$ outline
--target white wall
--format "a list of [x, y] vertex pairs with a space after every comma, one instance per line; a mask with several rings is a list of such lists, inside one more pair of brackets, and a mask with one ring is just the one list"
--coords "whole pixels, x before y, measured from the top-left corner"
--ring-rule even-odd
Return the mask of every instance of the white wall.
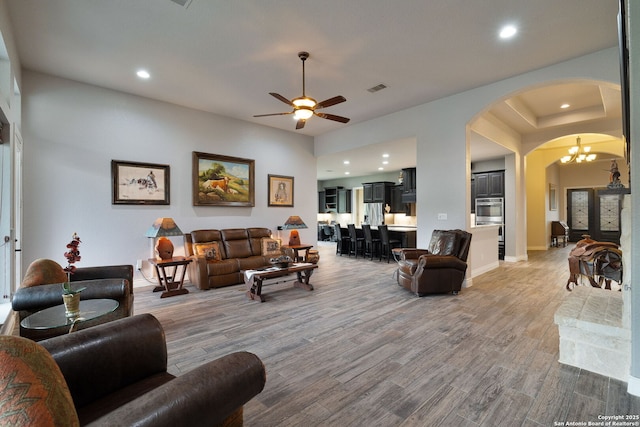
[[[353, 125], [316, 137], [315, 151], [317, 155], [335, 153], [366, 145], [379, 143], [397, 138], [415, 136], [417, 140], [417, 178], [418, 186], [417, 203], [418, 245], [423, 247], [427, 245], [432, 230], [438, 228], [467, 228], [469, 224], [469, 167], [466, 155], [466, 126], [475, 115], [496, 100], [529, 86], [568, 79], [583, 78], [619, 83], [618, 52], [616, 48], [611, 48], [455, 95], [366, 122]], [[517, 231], [514, 237], [515, 242], [511, 247], [515, 248], [514, 259], [526, 259], [525, 206], [522, 162], [520, 156], [515, 162], [516, 181], [513, 185], [519, 199], [514, 214]], [[447, 213], [447, 220], [438, 220], [438, 213]]]
[[[150, 254], [149, 240], [143, 234], [157, 217], [173, 217], [183, 232], [202, 228], [267, 227], [273, 230], [293, 214], [300, 215], [311, 227], [300, 232], [302, 241], [316, 244], [315, 220], [317, 211], [316, 170], [312, 138], [284, 131], [218, 116], [165, 103], [37, 73], [24, 71], [23, 79], [25, 169], [24, 186], [24, 232], [23, 257], [25, 265], [39, 257], [51, 258], [64, 265], [63, 253], [72, 233], [77, 232], [82, 238], [80, 267], [115, 264], [135, 264], [137, 259], [147, 259]], [[192, 151], [255, 159], [255, 207], [192, 207]], [[170, 206], [112, 205], [111, 159], [170, 165]], [[294, 208], [267, 207], [267, 174], [294, 176]]]

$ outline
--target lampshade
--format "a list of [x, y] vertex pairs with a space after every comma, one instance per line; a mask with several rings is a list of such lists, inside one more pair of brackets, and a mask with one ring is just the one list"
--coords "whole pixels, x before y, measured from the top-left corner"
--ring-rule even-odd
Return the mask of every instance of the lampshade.
[[301, 229], [308, 228], [301, 218], [298, 216], [290, 216], [286, 221], [284, 224], [282, 228], [291, 230], [294, 229]]
[[152, 237], [181, 236], [184, 234], [179, 228], [175, 222], [172, 218], [157, 218], [145, 234], [146, 237]]

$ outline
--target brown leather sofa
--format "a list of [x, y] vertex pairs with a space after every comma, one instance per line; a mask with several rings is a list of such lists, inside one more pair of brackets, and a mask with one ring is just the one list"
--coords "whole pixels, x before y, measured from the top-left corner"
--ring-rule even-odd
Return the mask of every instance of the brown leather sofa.
[[434, 230], [431, 239], [428, 249], [401, 249], [400, 254], [400, 259], [398, 263], [397, 276], [398, 284], [421, 297], [428, 294], [449, 293], [457, 294], [460, 290], [466, 274], [468, 254], [472, 235], [464, 230]]
[[60, 369], [68, 387], [81, 425], [120, 426], [190, 426], [243, 425], [242, 413], [243, 405], [263, 390], [266, 380], [265, 367], [256, 355], [246, 352], [236, 352], [204, 364], [183, 375], [177, 377], [167, 372], [167, 351], [164, 332], [158, 320], [150, 314], [142, 314], [66, 335], [53, 338], [39, 342], [53, 357]]
[[[267, 228], [236, 228], [232, 229], [206, 229], [193, 231], [189, 234], [185, 234], [185, 253], [194, 261], [188, 265], [189, 280], [198, 288], [203, 290], [237, 284], [244, 283], [244, 275], [243, 270], [255, 269], [271, 265], [269, 259], [275, 255], [263, 254], [263, 240], [271, 237], [271, 231]], [[204, 245], [216, 243], [217, 248], [216, 255], [218, 259], [213, 259], [197, 254], [196, 245]]]
[[[77, 268], [71, 278], [74, 288], [87, 287], [80, 293], [81, 300], [96, 299], [112, 299], [118, 301], [119, 305], [114, 312], [96, 319], [77, 324], [78, 329], [85, 329], [103, 323], [133, 315], [133, 304], [134, 300], [133, 287], [133, 265], [114, 265], [106, 266]], [[12, 299], [12, 309], [17, 312], [20, 322], [26, 317], [38, 311], [54, 306], [63, 304], [61, 283], [18, 288]], [[68, 326], [43, 330], [24, 329], [20, 325], [20, 335], [35, 340], [40, 340], [60, 335], [68, 332]]]

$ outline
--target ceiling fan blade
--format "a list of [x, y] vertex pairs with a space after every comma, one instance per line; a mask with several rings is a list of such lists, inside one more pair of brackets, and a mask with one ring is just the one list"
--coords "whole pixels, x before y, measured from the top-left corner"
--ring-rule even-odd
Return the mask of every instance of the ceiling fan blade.
[[297, 122], [296, 126], [296, 130], [302, 129], [305, 125], [306, 123], [306, 119], [299, 119]]
[[295, 107], [295, 106], [291, 101], [279, 94], [278, 93], [270, 92], [269, 94], [283, 102], [293, 107]]
[[348, 118], [331, 114], [322, 113], [318, 113], [314, 112], [315, 115], [322, 118], [339, 122], [343, 123], [347, 123], [351, 120]]
[[347, 99], [342, 96], [335, 96], [335, 97], [322, 101], [317, 104], [315, 108], [317, 109], [319, 108], [323, 108], [335, 105], [347, 101], [345, 100]]
[[293, 112], [287, 112], [283, 113], [275, 113], [267, 114], [255, 115], [252, 117], [262, 117], [269, 116], [286, 115], [293, 114]]

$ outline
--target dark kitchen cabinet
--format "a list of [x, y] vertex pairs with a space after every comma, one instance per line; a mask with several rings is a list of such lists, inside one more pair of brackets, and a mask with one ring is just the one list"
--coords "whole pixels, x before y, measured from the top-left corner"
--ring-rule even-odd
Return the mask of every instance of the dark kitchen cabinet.
[[504, 171], [497, 171], [495, 172], [477, 173], [473, 175], [472, 184], [473, 186], [472, 193], [475, 193], [475, 198], [498, 197], [504, 197]]
[[328, 213], [332, 212], [341, 213], [351, 213], [351, 190], [340, 187], [327, 187], [322, 191], [318, 191], [318, 213]]
[[326, 211], [326, 202], [325, 191], [319, 191], [318, 194], [318, 213], [325, 213]]
[[403, 184], [397, 185], [393, 187], [391, 195], [390, 213], [405, 213], [406, 211], [405, 205], [402, 201], [402, 197], [404, 189]]
[[403, 181], [402, 185], [403, 189], [402, 199], [403, 203], [416, 203], [416, 187], [417, 189], [416, 180], [416, 168], [406, 168], [402, 169]]
[[475, 207], [476, 191], [475, 178], [472, 174], [471, 183], [471, 189], [470, 187], [471, 193], [471, 213], [475, 214]]
[[391, 193], [394, 186], [394, 182], [375, 182], [373, 183], [363, 183], [363, 199], [364, 203], [378, 203], [391, 204]]
[[324, 191], [325, 195], [325, 201], [324, 205], [325, 207], [324, 212], [338, 212], [338, 191], [344, 187], [325, 187]]
[[363, 202], [365, 203], [369, 203], [373, 202], [373, 184], [371, 183], [364, 183], [363, 186]]
[[351, 213], [351, 193], [352, 193], [351, 189], [338, 189], [337, 213]]

